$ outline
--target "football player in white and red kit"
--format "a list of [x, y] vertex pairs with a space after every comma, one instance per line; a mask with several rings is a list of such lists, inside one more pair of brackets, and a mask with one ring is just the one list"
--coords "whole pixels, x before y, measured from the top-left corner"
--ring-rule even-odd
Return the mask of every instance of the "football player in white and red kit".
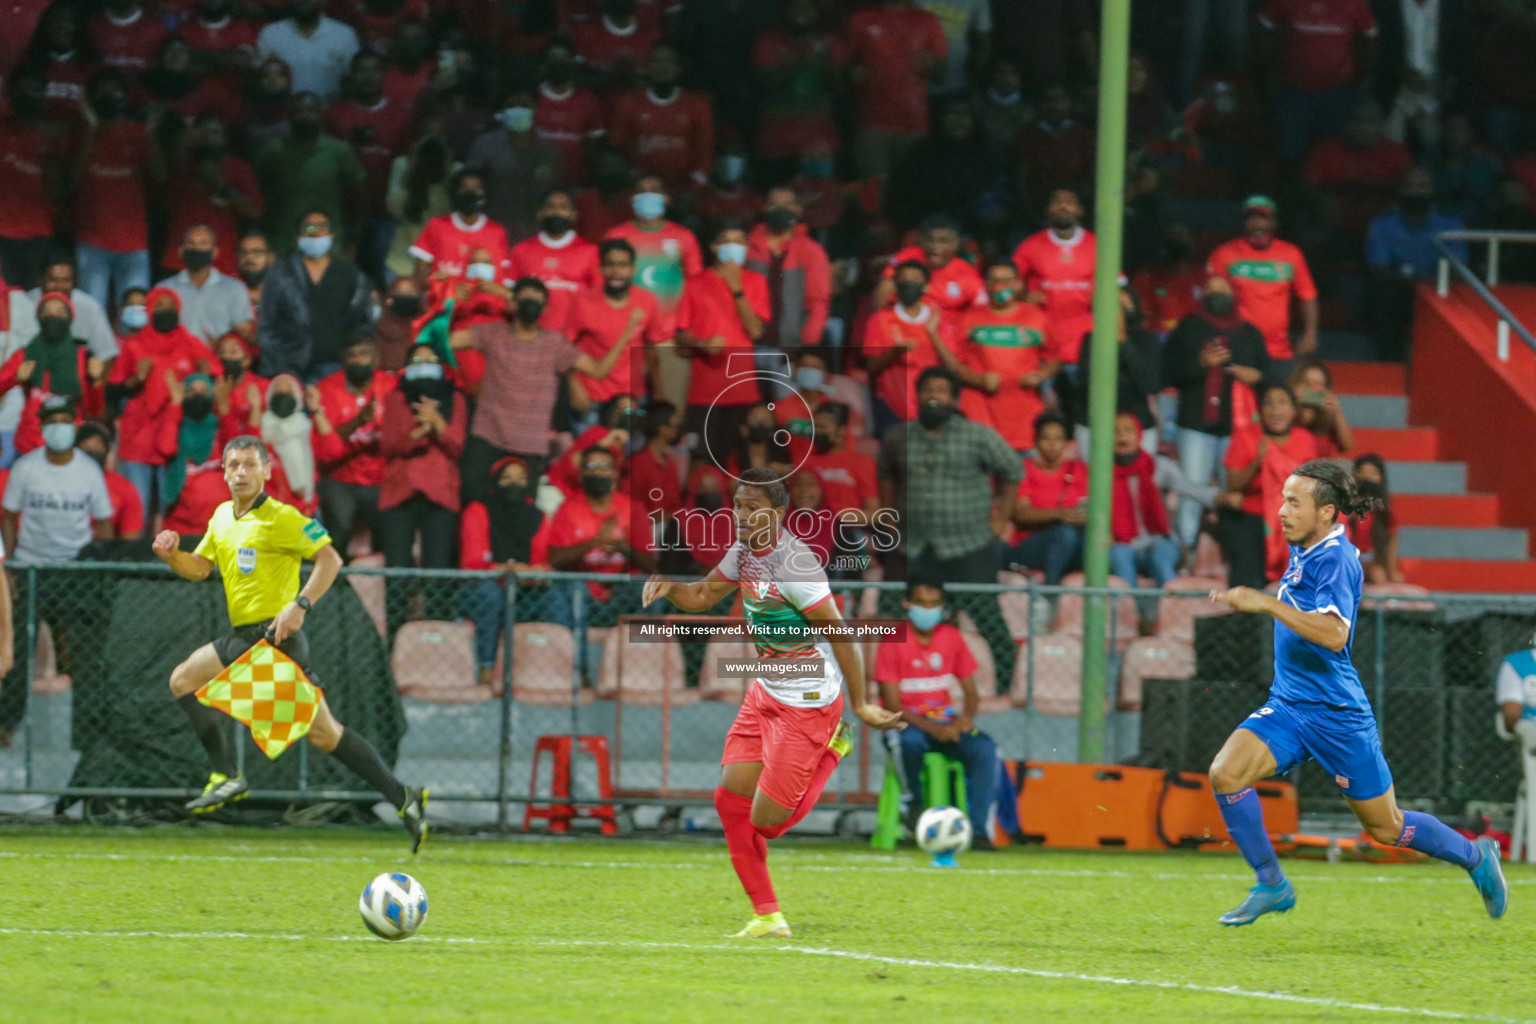
[[752, 468], [740, 476], [733, 507], [737, 541], [702, 581], [684, 584], [653, 576], [644, 587], [644, 605], [663, 597], [684, 611], [703, 612], [739, 589], [760, 662], [803, 662], [804, 671], [766, 671], [752, 680], [736, 718], [725, 739], [721, 780], [714, 796], [733, 867], [753, 904], [754, 916], [736, 937], [789, 938], [792, 932], [781, 911], [767, 869], [767, 843], [798, 823], [814, 806], [837, 765], [852, 749], [852, 733], [842, 721], [844, 682], [856, 717], [881, 730], [903, 727], [900, 714], [868, 702], [863, 660], [856, 640], [819, 634], [813, 627], [843, 624], [819, 558], [803, 541], [782, 527], [790, 496], [779, 474], [768, 468]]

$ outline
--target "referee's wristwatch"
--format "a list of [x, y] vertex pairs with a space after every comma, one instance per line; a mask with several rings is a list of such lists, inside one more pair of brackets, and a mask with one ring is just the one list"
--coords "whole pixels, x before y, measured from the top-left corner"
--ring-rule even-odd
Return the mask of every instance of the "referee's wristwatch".
[[311, 601], [302, 595], [299, 595], [294, 598], [294, 603], [307, 613], [313, 611], [313, 605]]

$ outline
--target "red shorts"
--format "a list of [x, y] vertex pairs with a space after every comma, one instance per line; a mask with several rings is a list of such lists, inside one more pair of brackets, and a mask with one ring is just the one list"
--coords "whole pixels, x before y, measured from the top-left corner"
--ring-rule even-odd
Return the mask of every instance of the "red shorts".
[[795, 809], [807, 792], [812, 776], [841, 720], [843, 705], [841, 693], [835, 702], [825, 707], [794, 707], [783, 704], [768, 694], [761, 683], [754, 682], [748, 689], [738, 713], [725, 739], [722, 763], [762, 762], [764, 767], [757, 787], [781, 807]]

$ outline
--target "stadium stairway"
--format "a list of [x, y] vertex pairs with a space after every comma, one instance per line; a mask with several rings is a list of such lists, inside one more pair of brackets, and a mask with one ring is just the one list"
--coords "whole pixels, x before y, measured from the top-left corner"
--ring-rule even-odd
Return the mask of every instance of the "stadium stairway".
[[[1510, 423], [1503, 430], [1485, 425], [1477, 442], [1469, 439], [1466, 421], [1470, 393], [1482, 401], [1488, 388], [1508, 391], [1507, 382], [1469, 380], [1472, 368], [1485, 369], [1474, 338], [1482, 324], [1471, 317], [1444, 319], [1442, 304], [1465, 304], [1467, 296], [1440, 298], [1427, 289], [1421, 291], [1412, 370], [1399, 364], [1328, 359], [1335, 387], [1355, 434], [1354, 454], [1376, 452], [1387, 462], [1389, 485], [1398, 526], [1400, 565], [1408, 581], [1435, 591], [1536, 592], [1536, 561], [1531, 560], [1530, 529], [1536, 522], [1522, 509], [1528, 477], [1514, 475], [1494, 465], [1499, 447], [1531, 447], [1523, 424]], [[1323, 343], [1325, 357], [1348, 347]], [[1496, 397], [1506, 402], [1514, 396], [1506, 393]], [[1529, 412], [1536, 422], [1536, 405]]]

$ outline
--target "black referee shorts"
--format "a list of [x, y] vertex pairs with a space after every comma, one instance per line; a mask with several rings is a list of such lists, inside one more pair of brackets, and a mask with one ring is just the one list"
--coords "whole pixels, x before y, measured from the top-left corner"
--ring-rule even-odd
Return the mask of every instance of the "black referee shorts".
[[[214, 651], [225, 668], [266, 636], [272, 620], [234, 627], [231, 632], [213, 640]], [[296, 663], [313, 682], [314, 676], [308, 664], [309, 646], [303, 631], [299, 630], [287, 638], [278, 649]]]

